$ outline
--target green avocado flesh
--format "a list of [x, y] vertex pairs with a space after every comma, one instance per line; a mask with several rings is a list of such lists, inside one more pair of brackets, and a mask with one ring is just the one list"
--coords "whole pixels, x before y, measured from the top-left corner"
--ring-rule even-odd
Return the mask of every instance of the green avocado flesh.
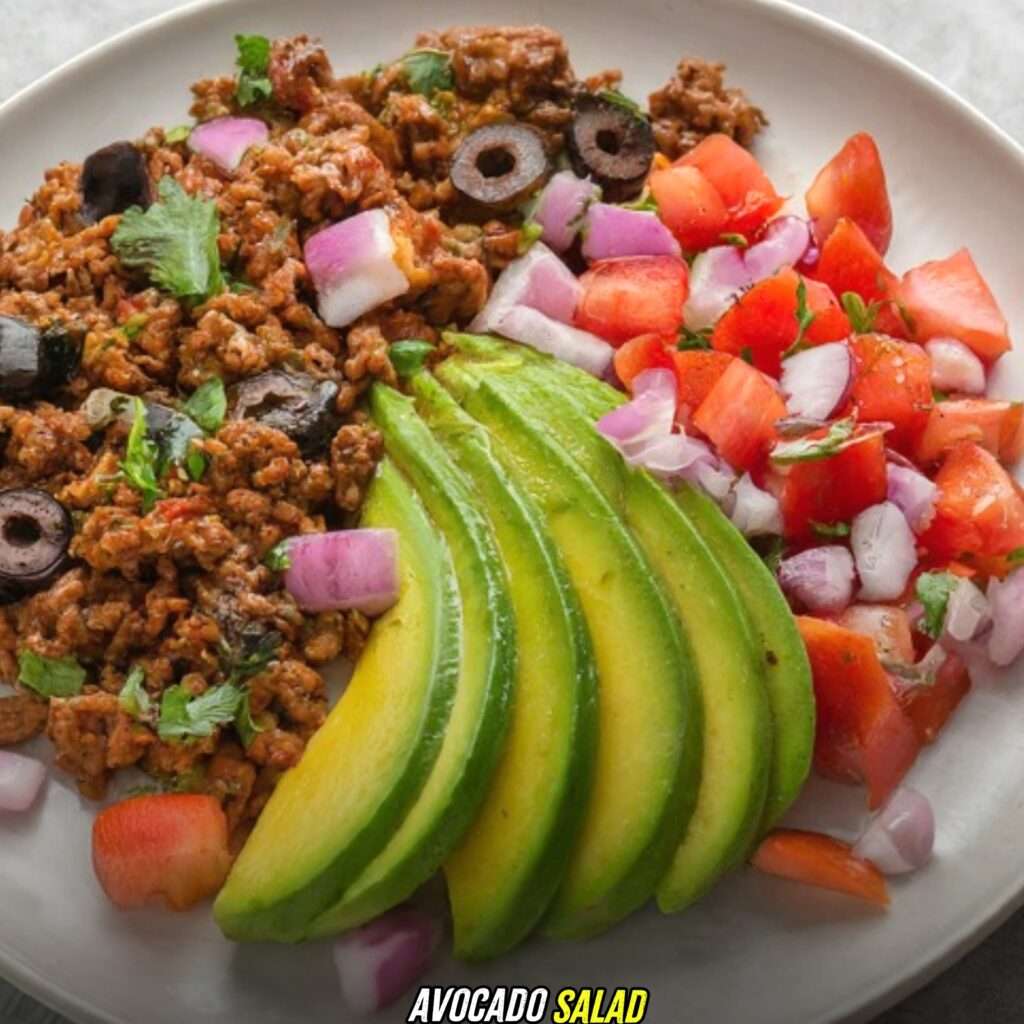
[[548, 436], [544, 425], [523, 417], [491, 387], [450, 360], [438, 368], [437, 375], [468, 413], [487, 428], [505, 471], [536, 504], [561, 555], [587, 619], [599, 678], [598, 708], [599, 734], [592, 786], [581, 831], [572, 851], [568, 872], [544, 924], [549, 933], [567, 938], [596, 933], [646, 902], [669, 867], [692, 811], [700, 771], [700, 716], [691, 657], [671, 607], [653, 573], [621, 519], [579, 467]]
[[772, 749], [772, 720], [751, 625], [732, 584], [694, 526], [664, 488], [644, 472], [630, 468], [616, 449], [597, 433], [588, 417], [572, 400], [574, 389], [554, 378], [544, 365], [528, 360], [514, 368], [507, 358], [501, 366], [469, 361], [468, 371], [501, 393], [525, 418], [543, 423], [551, 437], [575, 459], [627, 522], [672, 601], [694, 653], [703, 709], [704, 737], [701, 782], [691, 823], [669, 869], [657, 888], [660, 907], [677, 911], [700, 897], [728, 870], [744, 859], [758, 836], [767, 789]]
[[378, 621], [343, 698], [310, 743], [299, 765], [282, 778], [236, 863], [214, 907], [216, 919], [226, 935], [234, 939], [292, 941], [302, 937], [311, 919], [338, 900], [345, 886], [382, 850], [423, 786], [440, 751], [458, 675], [460, 611], [456, 581], [449, 554], [418, 498], [390, 461], [384, 461], [379, 468], [364, 509], [363, 525], [397, 530], [399, 542], [400, 596], [397, 604]]
[[511, 948], [530, 933], [550, 904], [565, 874], [587, 801], [595, 747], [597, 678], [585, 619], [560, 558], [536, 507], [517, 487], [496, 458], [487, 431], [467, 415], [433, 377], [418, 372], [411, 382], [418, 409], [432, 432], [466, 476], [492, 527], [506, 569], [516, 618], [519, 655], [512, 717], [504, 752], [478, 816], [445, 866], [457, 956], [472, 959], [494, 956]]
[[383, 436], [388, 457], [409, 477], [451, 551], [461, 602], [461, 660], [454, 699], [439, 753], [424, 787], [385, 847], [359, 875], [346, 877], [343, 895], [308, 927], [308, 936], [326, 936], [362, 924], [407, 898], [440, 868], [469, 827], [486, 792], [504, 744], [512, 685], [516, 674], [517, 644], [514, 615], [503, 565], [487, 521], [469, 483], [418, 416], [412, 400], [379, 383], [370, 392], [371, 417]]

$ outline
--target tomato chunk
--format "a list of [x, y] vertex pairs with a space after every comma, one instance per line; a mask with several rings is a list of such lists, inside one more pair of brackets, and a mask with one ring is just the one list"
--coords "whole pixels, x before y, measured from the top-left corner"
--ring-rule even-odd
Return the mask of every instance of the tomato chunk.
[[129, 799], [106, 808], [95, 819], [92, 838], [93, 865], [98, 879], [109, 900], [122, 909], [136, 908], [162, 901], [173, 910], [184, 910], [214, 895], [223, 884], [230, 866], [227, 822], [219, 803], [213, 797], [193, 794], [166, 794]]
[[661, 368], [674, 370], [673, 354], [666, 339], [659, 334], [645, 334], [629, 340], [615, 351], [614, 366], [618, 379], [630, 390], [635, 377], [648, 369]]
[[878, 906], [885, 907], [889, 902], [886, 880], [874, 865], [854, 855], [849, 845], [823, 834], [807, 831], [784, 829], [771, 832], [760, 844], [751, 861], [753, 866], [763, 872], [801, 883], [844, 893]]
[[971, 683], [968, 671], [962, 660], [954, 654], [947, 654], [946, 660], [938, 671], [934, 683], [897, 687], [897, 699], [913, 725], [920, 744], [924, 746], [933, 742], [970, 689]]
[[1024, 403], [975, 398], [951, 400], [935, 403], [915, 449], [915, 458], [926, 466], [939, 461], [961, 442], [967, 441], [976, 443], [1010, 466], [1020, 458], [1022, 439], [1024, 432]]
[[887, 251], [892, 235], [892, 214], [884, 170], [876, 143], [870, 134], [861, 132], [850, 137], [839, 151], [819, 172], [805, 196], [807, 209], [813, 221], [816, 235], [820, 242], [825, 242], [840, 219], [846, 217], [858, 225], [881, 256]]
[[597, 261], [580, 278], [583, 291], [575, 316], [576, 325], [605, 339], [617, 346], [639, 335], [651, 333], [672, 337], [677, 333], [682, 323], [683, 309], [688, 293], [688, 273], [684, 260], [669, 256], [641, 256]]
[[916, 655], [909, 615], [903, 608], [881, 604], [853, 604], [838, 617], [838, 623], [843, 627], [871, 637], [881, 658], [901, 662], [909, 665], [915, 663]]
[[659, 216], [687, 252], [695, 252], [721, 243], [721, 236], [728, 230], [729, 212], [721, 196], [704, 174], [695, 166], [676, 166], [667, 169], [655, 171], [650, 175], [649, 182], [651, 193], [658, 205]]
[[676, 351], [672, 353], [678, 384], [678, 397], [679, 407], [688, 410], [687, 415], [692, 415], [701, 405], [735, 358], [723, 352], [696, 350]]
[[900, 708], [880, 661], [872, 638], [829, 621], [798, 615], [797, 622], [811, 662], [817, 710], [815, 749], [815, 767], [821, 774], [847, 781], [863, 781], [868, 787], [870, 808], [879, 807], [899, 783], [916, 758], [919, 747], [913, 725]]
[[761, 462], [775, 438], [774, 424], [787, 414], [785, 404], [773, 386], [756, 369], [740, 359], [732, 359], [693, 416], [693, 424], [711, 440], [722, 457], [738, 470], [749, 470]]
[[771, 182], [751, 153], [724, 134], [713, 134], [704, 139], [693, 149], [678, 160], [674, 166], [698, 169], [719, 194], [728, 212], [728, 218], [722, 231], [751, 235], [782, 207], [785, 198], [777, 194]]
[[1011, 348], [1007, 322], [994, 297], [968, 251], [965, 247], [947, 259], [929, 262], [906, 272], [900, 286], [901, 299], [913, 323], [914, 337], [922, 343], [935, 337], [952, 336], [967, 345], [986, 363], [991, 364]]
[[856, 336], [850, 343], [856, 366], [856, 374], [851, 397], [861, 421], [889, 421], [895, 426], [886, 439], [891, 446], [908, 454], [914, 442], [925, 428], [933, 402], [931, 382], [931, 359], [920, 346], [879, 334]]

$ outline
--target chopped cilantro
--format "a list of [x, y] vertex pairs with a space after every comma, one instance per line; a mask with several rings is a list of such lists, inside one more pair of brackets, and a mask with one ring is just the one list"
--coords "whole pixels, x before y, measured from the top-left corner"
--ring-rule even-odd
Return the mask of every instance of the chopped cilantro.
[[389, 348], [389, 357], [397, 374], [402, 377], [408, 377], [420, 370], [423, 366], [426, 359], [434, 350], [434, 346], [423, 340], [408, 339], [394, 342]]
[[738, 248], [744, 249], [748, 247], [750, 243], [745, 235], [740, 233], [727, 232], [720, 235], [721, 241], [727, 244], [732, 245]]
[[540, 224], [532, 220], [527, 220], [521, 227], [517, 244], [517, 251], [521, 254], [525, 253], [541, 238], [544, 229]]
[[619, 89], [605, 89], [598, 93], [598, 97], [603, 100], [620, 108], [625, 110], [634, 116], [645, 121], [649, 119], [647, 115], [636, 101], [625, 95]]
[[1024, 562], [1024, 547], [1019, 547], [1010, 551], [1006, 556], [1008, 562], [1013, 563]]
[[[156, 480], [160, 480], [171, 465], [184, 465], [194, 479], [200, 478], [206, 463], [201, 453], [193, 448], [192, 442], [205, 437], [204, 431], [192, 418], [176, 411], [168, 410], [167, 422], [156, 432], [151, 432], [152, 442], [156, 444], [157, 456], [155, 467]], [[202, 460], [203, 470], [196, 461], [197, 457]], [[199, 469], [198, 477], [192, 470]]]
[[874, 302], [866, 305], [863, 299], [858, 293], [851, 291], [842, 292], [840, 301], [855, 334], [863, 334], [870, 333], [874, 328], [875, 320], [880, 308], [880, 303]]
[[932, 389], [933, 402], [940, 403], [949, 400], [949, 394], [942, 390], [934, 387]]
[[277, 656], [277, 651], [283, 639], [279, 632], [273, 630], [243, 634], [239, 652], [233, 651], [225, 644], [221, 651], [227, 676], [228, 684], [238, 683], [262, 672]]
[[226, 394], [223, 382], [219, 377], [211, 377], [200, 385], [184, 404], [183, 411], [207, 433], [215, 433], [224, 422], [227, 408]]
[[705, 328], [698, 331], [693, 331], [685, 327], [680, 328], [679, 339], [676, 346], [678, 350], [707, 350], [711, 348], [710, 342], [711, 328]]
[[157, 481], [157, 466], [161, 458], [158, 445], [147, 438], [147, 423], [145, 406], [140, 398], [135, 397], [133, 401], [134, 415], [126, 446], [125, 456], [120, 465], [120, 470], [125, 481], [142, 495], [144, 512], [148, 512], [161, 493]]
[[805, 334], [816, 318], [816, 314], [811, 311], [807, 304], [807, 292], [806, 283], [802, 277], [796, 288], [797, 307], [794, 315], [796, 319], [798, 328], [796, 337], [793, 343], [783, 354], [784, 359], [796, 354], [809, 346], [805, 338]]
[[144, 668], [136, 664], [130, 669], [118, 698], [120, 707], [128, 714], [137, 719], [145, 719], [152, 713], [152, 703], [150, 697], [144, 686], [145, 676]]
[[268, 76], [268, 71], [271, 49], [270, 39], [261, 35], [244, 35], [238, 34], [234, 37], [237, 49], [236, 65], [239, 70], [236, 82], [235, 97], [240, 106], [246, 107], [272, 98], [272, 84]]
[[409, 87], [413, 92], [431, 98], [436, 92], [453, 90], [455, 82], [450, 54], [436, 49], [425, 48], [412, 51], [404, 56], [400, 62]]
[[174, 144], [186, 141], [190, 135], [193, 125], [182, 124], [166, 130], [164, 136], [166, 144]]
[[916, 583], [916, 595], [924, 609], [924, 616], [921, 626], [924, 632], [934, 638], [939, 637], [943, 631], [948, 603], [951, 595], [959, 584], [959, 578], [950, 572], [926, 572], [919, 576]]
[[27, 649], [18, 653], [19, 670], [18, 681], [22, 684], [45, 698], [66, 698], [80, 694], [86, 678], [86, 671], [74, 657], [52, 658]]
[[200, 481], [206, 471], [207, 461], [205, 455], [200, 451], [194, 447], [190, 446], [188, 452], [185, 457], [184, 464], [187, 473], [190, 478], [195, 481]]
[[250, 697], [250, 692], [246, 689], [242, 695], [235, 718], [235, 729], [245, 748], [249, 747], [258, 733], [264, 731], [263, 727], [256, 723], [252, 716]]
[[780, 465], [785, 465], [828, 458], [842, 450], [854, 434], [856, 425], [852, 417], [833, 422], [824, 437], [810, 438], [806, 437], [783, 442], [776, 444], [771, 454], [772, 461]]
[[273, 570], [279, 572], [284, 571], [291, 567], [291, 559], [288, 553], [290, 539], [286, 538], [275, 545], [267, 552], [263, 559], [264, 565]]
[[218, 248], [219, 218], [215, 201], [189, 196], [172, 177], [165, 177], [158, 183], [159, 200], [144, 211], [139, 206], [131, 207], [124, 214], [110, 241], [115, 252], [125, 268], [145, 270], [154, 284], [182, 300], [201, 301], [222, 291], [224, 286]]
[[195, 698], [180, 683], [165, 690], [161, 703], [157, 729], [160, 739], [178, 739], [211, 736], [216, 727], [233, 721], [238, 711], [242, 698], [242, 691], [228, 683], [210, 689]]
[[818, 536], [822, 538], [843, 538], [849, 536], [851, 532], [851, 525], [846, 522], [838, 522], [830, 523], [811, 521], [810, 524], [812, 531]]
[[659, 207], [657, 201], [651, 193], [645, 190], [639, 197], [631, 202], [621, 204], [623, 208], [636, 211], [655, 213], [659, 213]]
[[753, 351], [750, 346], [744, 346], [739, 353], [740, 358], [748, 364], [753, 365], [754, 361]]
[[129, 341], [135, 340], [144, 328], [148, 318], [145, 314], [136, 314], [131, 317], [121, 325], [121, 330]]
[[764, 563], [773, 574], [777, 574], [785, 549], [785, 545], [782, 537], [774, 535], [768, 538], [756, 539], [755, 547]]

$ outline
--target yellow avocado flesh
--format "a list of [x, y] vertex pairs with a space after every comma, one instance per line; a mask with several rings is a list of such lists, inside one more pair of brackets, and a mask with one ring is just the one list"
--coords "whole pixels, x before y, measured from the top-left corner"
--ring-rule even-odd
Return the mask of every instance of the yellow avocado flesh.
[[507, 573], [517, 624], [519, 659], [512, 718], [504, 752], [478, 816], [445, 866], [453, 923], [455, 955], [475, 959], [499, 955], [526, 937], [549, 906], [564, 876], [586, 804], [596, 739], [596, 675], [585, 620], [561, 561], [535, 506], [519, 491], [494, 455], [487, 432], [463, 411], [432, 377], [422, 372], [412, 380], [418, 408], [435, 435], [465, 473], [492, 526]]
[[467, 377], [450, 360], [436, 370], [439, 378], [469, 413], [491, 432], [495, 448], [507, 471], [539, 507], [566, 566], [587, 619], [599, 677], [599, 739], [592, 786], [582, 829], [572, 853], [568, 873], [545, 923], [546, 930], [563, 938], [597, 933], [647, 901], [669, 863], [686, 825], [699, 770], [700, 718], [693, 690], [693, 669], [674, 616], [637, 547], [615, 513], [582, 472], [532, 423], [521, 418], [485, 384]]
[[399, 542], [400, 595], [397, 603], [375, 625], [344, 696], [310, 743], [299, 764], [282, 778], [233, 868], [215, 906], [216, 919], [229, 938], [291, 941], [301, 937], [310, 920], [337, 899], [346, 878], [354, 876], [382, 849], [421, 788], [440, 749], [458, 670], [460, 612], [454, 574], [447, 552], [418, 499], [390, 462], [383, 462], [372, 485], [363, 516], [363, 525], [397, 530]]

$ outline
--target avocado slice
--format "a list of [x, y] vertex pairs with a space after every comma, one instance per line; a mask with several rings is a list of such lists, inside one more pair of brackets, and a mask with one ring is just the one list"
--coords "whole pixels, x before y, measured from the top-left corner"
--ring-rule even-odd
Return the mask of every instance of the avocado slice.
[[458, 676], [461, 611], [453, 566], [448, 552], [418, 498], [391, 462], [383, 461], [372, 484], [363, 512], [363, 525], [397, 530], [399, 539], [400, 598], [394, 607], [378, 620], [343, 697], [309, 745], [300, 763], [282, 778], [236, 862], [214, 906], [215, 917], [225, 934], [232, 939], [292, 941], [301, 937], [310, 920], [340, 898], [343, 889], [383, 848], [422, 788], [439, 753]]
[[387, 386], [377, 383], [370, 391], [371, 416], [383, 436], [387, 454], [410, 479], [451, 551], [461, 601], [461, 663], [452, 707], [439, 755], [423, 788], [389, 843], [357, 877], [349, 877], [342, 897], [314, 921], [306, 933], [311, 937], [330, 935], [368, 921], [408, 897], [442, 866], [476, 815], [502, 751], [517, 660], [515, 621], [504, 568], [487, 520], [470, 485], [417, 414], [412, 400]]
[[564, 938], [596, 934], [647, 901], [669, 865], [692, 812], [700, 771], [701, 722], [691, 657], [674, 614], [645, 559], [618, 515], [578, 466], [550, 440], [543, 425], [523, 417], [494, 390], [450, 360], [437, 368], [437, 375], [466, 411], [491, 432], [494, 449], [507, 472], [537, 505], [562, 556], [587, 619], [598, 672], [599, 739], [593, 782], [583, 827], [572, 852], [569, 869], [546, 921], [546, 931]]
[[469, 373], [485, 380], [527, 419], [544, 424], [548, 434], [572, 456], [624, 518], [670, 597], [694, 652], [703, 703], [705, 737], [701, 783], [693, 820], [657, 892], [663, 909], [678, 910], [700, 898], [725, 872], [743, 860], [758, 837], [767, 790], [772, 744], [771, 714], [756, 652], [753, 630], [732, 584], [694, 526], [661, 485], [644, 472], [631, 468], [575, 404], [564, 381], [554, 380], [545, 366], [526, 360], [515, 366], [506, 359], [499, 365], [471, 361]]
[[519, 656], [512, 717], [503, 755], [476, 820], [445, 865], [457, 957], [472, 959], [491, 957], [511, 949], [531, 932], [549, 906], [567, 870], [589, 791], [597, 737], [597, 677], [586, 621], [563, 564], [536, 507], [507, 474], [494, 454], [487, 431], [466, 414], [433, 377], [421, 371], [410, 380], [419, 413], [466, 476], [491, 525], [506, 569], [517, 625]]

